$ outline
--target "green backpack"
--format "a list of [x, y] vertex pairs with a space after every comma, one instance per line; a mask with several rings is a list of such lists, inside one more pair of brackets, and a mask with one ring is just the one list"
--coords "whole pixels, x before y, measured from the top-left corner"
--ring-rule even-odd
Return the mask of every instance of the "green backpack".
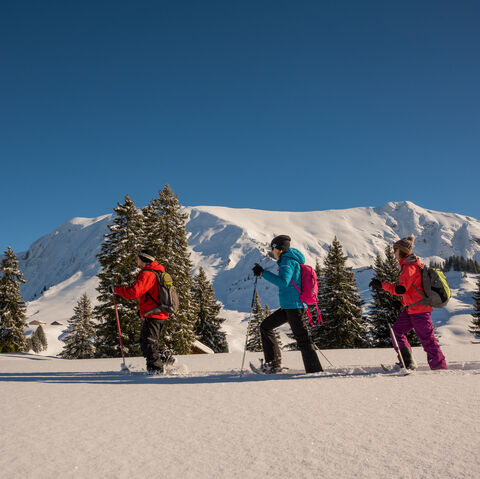
[[419, 304], [429, 306], [436, 308], [440, 308], [445, 307], [451, 297], [451, 291], [447, 280], [444, 273], [439, 268], [424, 267], [420, 267], [421, 271], [421, 283], [424, 294], [422, 292], [414, 286], [413, 286], [417, 292], [424, 297], [418, 302], [408, 305], [408, 307]]

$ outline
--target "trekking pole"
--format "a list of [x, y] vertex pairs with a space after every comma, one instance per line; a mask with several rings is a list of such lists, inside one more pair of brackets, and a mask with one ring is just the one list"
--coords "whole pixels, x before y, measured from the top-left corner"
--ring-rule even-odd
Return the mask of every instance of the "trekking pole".
[[330, 361], [320, 349], [315, 343], [313, 343], [314, 347], [327, 361], [330, 365], [331, 367], [335, 367], [334, 366]]
[[307, 329], [308, 334], [310, 341], [313, 345], [314, 349], [320, 353], [327, 361], [330, 365], [332, 367], [334, 367], [332, 363], [330, 361], [320, 349], [313, 340], [309, 326], [308, 326], [305, 321], [305, 325]]
[[121, 365], [121, 369], [128, 371], [129, 371], [129, 369], [126, 365], [123, 347], [122, 337], [120, 324], [118, 310], [115, 297], [115, 293], [113, 293], [113, 300], [115, 308], [117, 325], [118, 327], [119, 339], [121, 351], [122, 358], [123, 360], [123, 364]]
[[397, 355], [399, 356], [403, 369], [407, 370], [406, 369], [406, 366], [401, 352], [395, 335], [391, 326], [390, 323], [388, 323], [392, 340], [396, 349]]
[[240, 374], [241, 376], [243, 373], [244, 363], [245, 359], [248, 340], [250, 329], [252, 314], [256, 295], [256, 291], [258, 276], [256, 276], [255, 279], [254, 286], [254, 290], [251, 305], [250, 313], [248, 322], [247, 327], [247, 331], [245, 343], [243, 356]]

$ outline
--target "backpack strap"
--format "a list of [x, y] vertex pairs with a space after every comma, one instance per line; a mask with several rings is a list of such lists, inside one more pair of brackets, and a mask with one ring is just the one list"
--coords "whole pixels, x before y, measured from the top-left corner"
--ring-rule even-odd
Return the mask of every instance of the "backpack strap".
[[[421, 300], [411, 304], [407, 305], [405, 305], [402, 309], [402, 311], [412, 306], [414, 306], [422, 304], [422, 301], [427, 298], [426, 297], [424, 293], [422, 293], [412, 282], [412, 286], [422, 297], [422, 299]], [[423, 273], [424, 267], [417, 265], [419, 267], [421, 276]]]
[[[313, 326], [313, 317], [311, 312], [307, 304], [302, 302], [306, 311], [309, 321], [311, 326]], [[317, 323], [319, 324], [323, 324], [323, 319], [319, 310], [318, 303], [316, 300], [315, 303], [317, 311]], [[295, 284], [293, 280], [291, 280], [291, 282], [294, 286], [301, 296], [301, 292], [297, 285]]]
[[[148, 271], [154, 273], [156, 277], [158, 282], [160, 283], [161, 278], [160, 277], [160, 273], [157, 271], [150, 269], [144, 269], [144, 271]], [[160, 305], [162, 304], [157, 301], [147, 292], [145, 295], [146, 297], [151, 299], [157, 306], [162, 306]]]

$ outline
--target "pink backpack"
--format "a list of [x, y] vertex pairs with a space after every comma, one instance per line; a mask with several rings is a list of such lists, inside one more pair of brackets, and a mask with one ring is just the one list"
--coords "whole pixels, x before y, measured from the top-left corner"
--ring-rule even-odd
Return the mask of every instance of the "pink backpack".
[[292, 279], [291, 282], [300, 294], [300, 301], [307, 307], [305, 307], [310, 324], [313, 326], [312, 314], [307, 306], [316, 304], [318, 324], [323, 324], [323, 320], [319, 310], [317, 301], [318, 289], [318, 283], [316, 273], [312, 267], [304, 264], [300, 264], [301, 272], [301, 291]]

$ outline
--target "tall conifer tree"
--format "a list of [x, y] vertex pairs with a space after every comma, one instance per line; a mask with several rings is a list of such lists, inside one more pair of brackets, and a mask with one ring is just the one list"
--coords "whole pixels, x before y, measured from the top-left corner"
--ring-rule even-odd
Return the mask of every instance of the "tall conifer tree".
[[[114, 208], [115, 216], [113, 220], [113, 224], [108, 226], [110, 232], [106, 234], [98, 259], [102, 269], [98, 276], [100, 281], [97, 290], [99, 294], [97, 298], [99, 303], [94, 309], [94, 315], [98, 321], [97, 328], [96, 357], [117, 357], [121, 354], [114, 306], [112, 294], [109, 290], [109, 285], [133, 285], [139, 272], [136, 261], [138, 252], [141, 248], [144, 233], [143, 226], [143, 217], [127, 194], [123, 203]], [[126, 356], [136, 356], [141, 355], [139, 341], [142, 322], [137, 313], [138, 303], [132, 300], [125, 300], [117, 295], [116, 298], [121, 326], [124, 351]]]
[[48, 342], [46, 337], [45, 332], [42, 326], [43, 325], [39, 325], [36, 330], [35, 333], [37, 336], [42, 346], [42, 351], [44, 351], [48, 349]]
[[[372, 293], [372, 305], [370, 311], [369, 317], [371, 329], [370, 334], [371, 342], [371, 346], [376, 347], [391, 347], [391, 342], [389, 326], [394, 323], [401, 311], [402, 307], [399, 297], [390, 294], [383, 290], [379, 290]], [[383, 260], [379, 253], [376, 257], [374, 265], [374, 277], [380, 281], [396, 284], [398, 280], [400, 272], [397, 261], [390, 246], [387, 246], [385, 250], [385, 260]]]
[[74, 308], [74, 315], [68, 321], [68, 326], [64, 339], [65, 344], [60, 356], [66, 359], [87, 359], [95, 357], [95, 334], [96, 326], [93, 320], [93, 312], [91, 303], [86, 293], [84, 293], [79, 300]]
[[363, 301], [360, 294], [352, 268], [346, 266], [347, 257], [343, 255], [343, 248], [336, 237], [329, 248], [329, 252], [325, 260], [320, 281], [319, 304], [324, 324], [312, 331], [313, 340], [321, 348], [348, 348], [361, 347], [365, 346], [366, 325], [362, 313]]
[[216, 353], [224, 353], [228, 352], [228, 345], [226, 339], [226, 333], [221, 330], [221, 326], [225, 319], [218, 317], [222, 305], [216, 300], [214, 290], [203, 269], [200, 266], [198, 274], [194, 277], [193, 286], [193, 305], [196, 317], [196, 322], [195, 333], [198, 340], [209, 347]]
[[477, 290], [474, 292], [473, 297], [474, 302], [473, 305], [474, 311], [472, 315], [473, 317], [471, 325], [469, 329], [470, 332], [480, 338], [480, 276], [477, 283]]
[[[370, 345], [374, 347], [392, 347], [389, 325], [393, 325], [402, 310], [402, 306], [400, 296], [393, 295], [383, 290], [373, 292], [372, 296], [373, 302], [371, 307], [369, 316], [370, 328]], [[400, 272], [398, 262], [394, 255], [393, 248], [388, 245], [385, 250], [385, 258], [383, 261], [380, 255], [377, 255], [374, 266], [374, 277], [382, 282], [386, 282], [394, 284], [398, 283]], [[413, 330], [406, 336], [411, 346], [420, 346], [420, 341]]]
[[0, 282], [0, 353], [25, 352], [27, 345], [24, 331], [27, 326], [26, 321], [26, 305], [22, 298], [20, 291], [20, 285], [24, 283], [23, 276], [18, 267], [18, 261], [12, 248], [8, 247], [0, 264], [0, 271], [1, 275]]
[[254, 304], [252, 312], [252, 318], [250, 322], [249, 329], [247, 332], [248, 336], [247, 341], [247, 351], [255, 352], [259, 352], [263, 351], [261, 339], [260, 324], [266, 318], [265, 311], [262, 305], [259, 295], [257, 290], [255, 297]]
[[145, 222], [144, 246], [154, 252], [158, 261], [172, 277], [179, 296], [179, 310], [166, 323], [161, 341], [163, 347], [169, 349], [175, 354], [186, 354], [190, 353], [195, 336], [195, 314], [192, 302], [192, 265], [189, 252], [186, 231], [186, 223], [189, 217], [182, 209], [177, 196], [173, 192], [167, 184], [163, 190], [159, 191], [159, 197], [154, 199], [150, 203], [143, 211]]

